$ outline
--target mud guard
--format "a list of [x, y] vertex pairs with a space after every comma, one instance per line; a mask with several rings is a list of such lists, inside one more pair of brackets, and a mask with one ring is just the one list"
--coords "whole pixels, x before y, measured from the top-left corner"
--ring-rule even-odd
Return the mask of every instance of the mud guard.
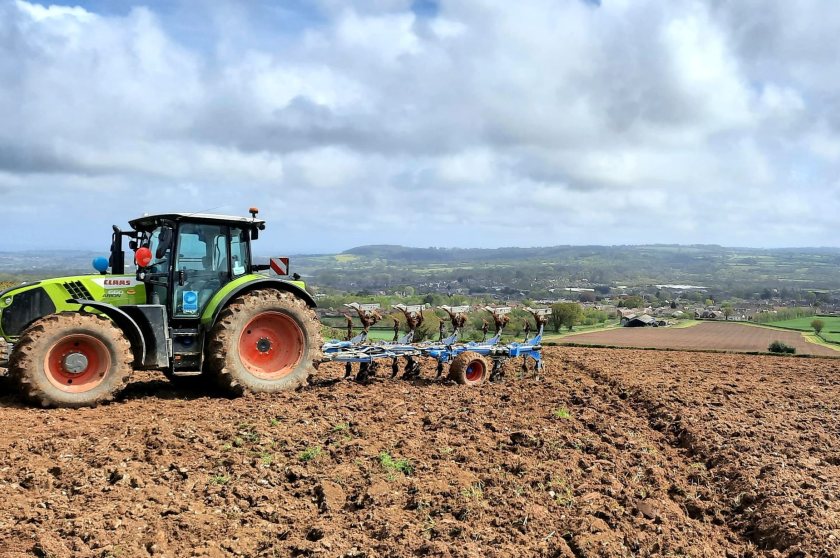
[[145, 339], [139, 326], [136, 321], [125, 312], [117, 307], [107, 303], [81, 299], [69, 299], [67, 303], [80, 305], [80, 310], [87, 308], [91, 308], [96, 310], [110, 318], [124, 333], [130, 342], [135, 359], [135, 363], [139, 366], [143, 364], [146, 358], [146, 346]]
[[241, 285], [237, 288], [226, 294], [218, 304], [213, 312], [211, 320], [206, 326], [208, 331], [215, 324], [220, 313], [228, 304], [232, 300], [236, 297], [252, 291], [267, 288], [273, 288], [285, 292], [291, 293], [305, 301], [308, 307], [315, 308], [317, 305], [313, 297], [304, 289], [288, 281], [270, 278], [266, 278], [247, 282]]

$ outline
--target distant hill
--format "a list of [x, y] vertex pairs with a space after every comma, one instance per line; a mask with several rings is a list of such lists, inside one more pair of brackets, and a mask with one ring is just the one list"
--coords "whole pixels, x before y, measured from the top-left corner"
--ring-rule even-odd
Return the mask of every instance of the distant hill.
[[336, 255], [299, 256], [293, 259], [293, 267], [319, 284], [347, 290], [386, 290], [402, 284], [438, 290], [468, 289], [475, 292], [483, 288], [492, 291], [502, 287], [525, 293], [543, 294], [552, 289], [570, 286], [684, 284], [701, 285], [728, 292], [753, 293], [764, 288], [793, 289], [840, 289], [840, 248], [799, 248], [765, 249], [724, 247], [716, 245], [674, 245], [661, 244], [625, 246], [558, 246], [525, 248], [509, 247], [490, 249], [418, 248], [395, 245], [371, 245], [355, 247]]
[[[807, 290], [812, 289], [840, 290], [840, 248], [794, 248], [772, 249], [736, 248], [713, 245], [662, 245], [596, 246], [505, 247], [492, 249], [420, 248], [395, 245], [369, 245], [356, 247], [337, 254], [315, 254], [292, 256], [292, 271], [303, 274], [313, 285], [351, 291], [377, 291], [409, 286], [419, 289], [450, 291], [496, 291], [502, 288], [536, 296], [569, 286], [685, 284], [706, 286], [726, 292], [754, 293], [764, 288]], [[89, 251], [42, 250], [23, 252], [0, 251], [0, 279], [32, 278], [92, 272], [91, 260], [106, 253]]]
[[91, 263], [94, 258], [100, 256], [108, 256], [107, 252], [63, 250], [39, 250], [37, 251], [0, 251], [0, 278], [20, 276], [29, 277], [35, 276], [40, 277], [46, 277], [54, 275], [63, 275], [93, 272]]
[[[505, 260], [509, 261], [554, 258], [562, 258], [581, 255], [605, 255], [629, 252], [639, 254], [651, 252], [677, 254], [703, 254], [710, 255], [723, 253], [729, 249], [714, 245], [685, 245], [615, 246], [585, 245], [581, 246], [562, 245], [547, 247], [503, 247], [490, 249], [474, 248], [469, 249], [457, 248], [417, 248], [394, 245], [367, 245], [345, 250], [342, 254], [362, 256], [372, 258], [405, 261], [438, 261], [442, 262], [473, 261], [496, 261]], [[821, 250], [808, 248], [803, 250]]]

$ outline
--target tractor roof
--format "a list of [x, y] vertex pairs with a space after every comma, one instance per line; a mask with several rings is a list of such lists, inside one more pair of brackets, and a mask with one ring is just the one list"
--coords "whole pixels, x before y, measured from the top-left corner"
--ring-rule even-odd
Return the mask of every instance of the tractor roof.
[[257, 226], [264, 224], [264, 220], [248, 217], [195, 213], [168, 213], [164, 214], [147, 215], [128, 221], [133, 229], [138, 230], [149, 229], [155, 227], [161, 221], [176, 221], [201, 222], [234, 225]]

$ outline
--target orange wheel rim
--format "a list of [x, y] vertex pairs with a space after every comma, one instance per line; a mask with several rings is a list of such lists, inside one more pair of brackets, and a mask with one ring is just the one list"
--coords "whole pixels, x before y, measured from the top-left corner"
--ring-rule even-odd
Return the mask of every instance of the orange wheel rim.
[[305, 339], [303, 331], [293, 318], [280, 312], [263, 312], [251, 319], [241, 333], [238, 344], [240, 360], [247, 370], [253, 375], [263, 379], [275, 380], [285, 377], [295, 369], [303, 357], [305, 346]]
[[474, 360], [469, 363], [466, 370], [465, 374], [466, 378], [469, 382], [476, 382], [481, 380], [484, 376], [486, 368], [483, 362], [479, 360]]
[[111, 366], [111, 356], [106, 344], [98, 338], [84, 334], [73, 334], [65, 337], [56, 343], [47, 351], [44, 366], [48, 380], [56, 387], [64, 392], [75, 393], [89, 391], [103, 382]]

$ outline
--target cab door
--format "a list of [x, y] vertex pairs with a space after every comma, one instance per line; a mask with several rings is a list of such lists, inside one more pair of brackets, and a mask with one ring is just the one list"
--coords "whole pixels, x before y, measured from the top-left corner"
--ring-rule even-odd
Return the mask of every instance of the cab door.
[[206, 305], [217, 291], [231, 279], [229, 240], [229, 227], [225, 225], [182, 223], [179, 229], [174, 272], [173, 301], [173, 317], [178, 318], [198, 318]]

